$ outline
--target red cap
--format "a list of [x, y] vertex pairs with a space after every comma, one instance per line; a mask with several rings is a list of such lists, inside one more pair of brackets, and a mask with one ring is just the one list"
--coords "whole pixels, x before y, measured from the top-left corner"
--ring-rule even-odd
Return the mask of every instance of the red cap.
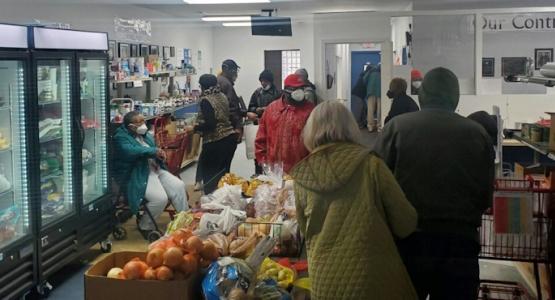
[[423, 77], [422, 73], [418, 70], [417, 69], [413, 69], [411, 72], [411, 80], [423, 79]]
[[288, 87], [297, 88], [303, 87], [306, 85], [304, 81], [301, 78], [301, 77], [295, 74], [292, 74], [287, 76], [284, 82], [284, 87]]

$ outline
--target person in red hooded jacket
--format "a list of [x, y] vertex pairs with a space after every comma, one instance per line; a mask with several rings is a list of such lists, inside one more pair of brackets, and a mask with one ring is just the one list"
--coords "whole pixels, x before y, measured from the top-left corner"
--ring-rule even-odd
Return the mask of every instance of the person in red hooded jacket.
[[310, 114], [314, 108], [314, 104], [308, 101], [304, 89], [306, 84], [299, 75], [294, 74], [287, 76], [284, 82], [284, 90], [281, 98], [273, 102], [268, 106], [259, 122], [259, 127], [255, 143], [255, 153], [257, 162], [261, 165], [269, 165], [282, 164], [284, 173], [288, 173], [292, 168], [296, 164], [308, 155], [309, 151], [305, 147], [301, 137], [301, 133]]

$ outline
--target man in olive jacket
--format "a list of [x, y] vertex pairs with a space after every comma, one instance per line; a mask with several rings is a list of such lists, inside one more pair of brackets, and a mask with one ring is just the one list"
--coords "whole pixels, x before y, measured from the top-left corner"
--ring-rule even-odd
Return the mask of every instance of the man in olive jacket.
[[477, 229], [481, 226], [481, 214], [492, 205], [494, 170], [494, 155], [491, 139], [480, 125], [455, 113], [459, 98], [459, 86], [457, 77], [450, 71], [444, 68], [437, 68], [430, 71], [425, 77], [419, 92], [419, 101], [423, 111], [400, 115], [390, 121], [385, 128], [376, 145], [376, 151], [385, 161], [394, 174], [405, 194], [418, 213], [419, 218], [417, 232], [405, 239], [399, 242], [400, 251], [420, 298], [425, 300], [428, 295], [433, 299], [476, 299], [479, 282], [478, 254], [480, 249]]

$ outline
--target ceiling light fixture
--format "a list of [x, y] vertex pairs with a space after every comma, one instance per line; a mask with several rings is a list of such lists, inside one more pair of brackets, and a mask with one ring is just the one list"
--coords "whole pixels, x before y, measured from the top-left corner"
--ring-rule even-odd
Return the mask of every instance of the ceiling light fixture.
[[249, 16], [212, 16], [210, 17], [204, 17], [203, 16], [202, 21], [211, 22], [244, 22], [251, 21], [251, 17]]
[[250, 22], [229, 22], [227, 23], [223, 23], [222, 25], [226, 27], [249, 27], [253, 24]]
[[256, 3], [269, 3], [272, 1], [268, 0], [183, 0], [185, 3], [190, 4], [237, 4]]

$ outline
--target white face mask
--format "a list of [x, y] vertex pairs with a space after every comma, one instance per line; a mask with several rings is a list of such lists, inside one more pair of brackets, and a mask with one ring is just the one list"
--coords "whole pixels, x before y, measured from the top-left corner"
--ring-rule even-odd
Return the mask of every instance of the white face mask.
[[271, 89], [271, 85], [269, 84], [265, 86], [263, 86], [263, 88], [266, 92], [267, 91]]
[[294, 101], [301, 102], [304, 100], [305, 100], [305, 91], [302, 89], [297, 89], [291, 93], [291, 97]]
[[147, 124], [143, 124], [137, 128], [136, 131], [137, 134], [142, 135], [147, 134], [145, 133], [149, 130], [148, 129], [146, 125]]
[[420, 81], [413, 81], [412, 84], [414, 88], [419, 89], [421, 86], [422, 82]]

